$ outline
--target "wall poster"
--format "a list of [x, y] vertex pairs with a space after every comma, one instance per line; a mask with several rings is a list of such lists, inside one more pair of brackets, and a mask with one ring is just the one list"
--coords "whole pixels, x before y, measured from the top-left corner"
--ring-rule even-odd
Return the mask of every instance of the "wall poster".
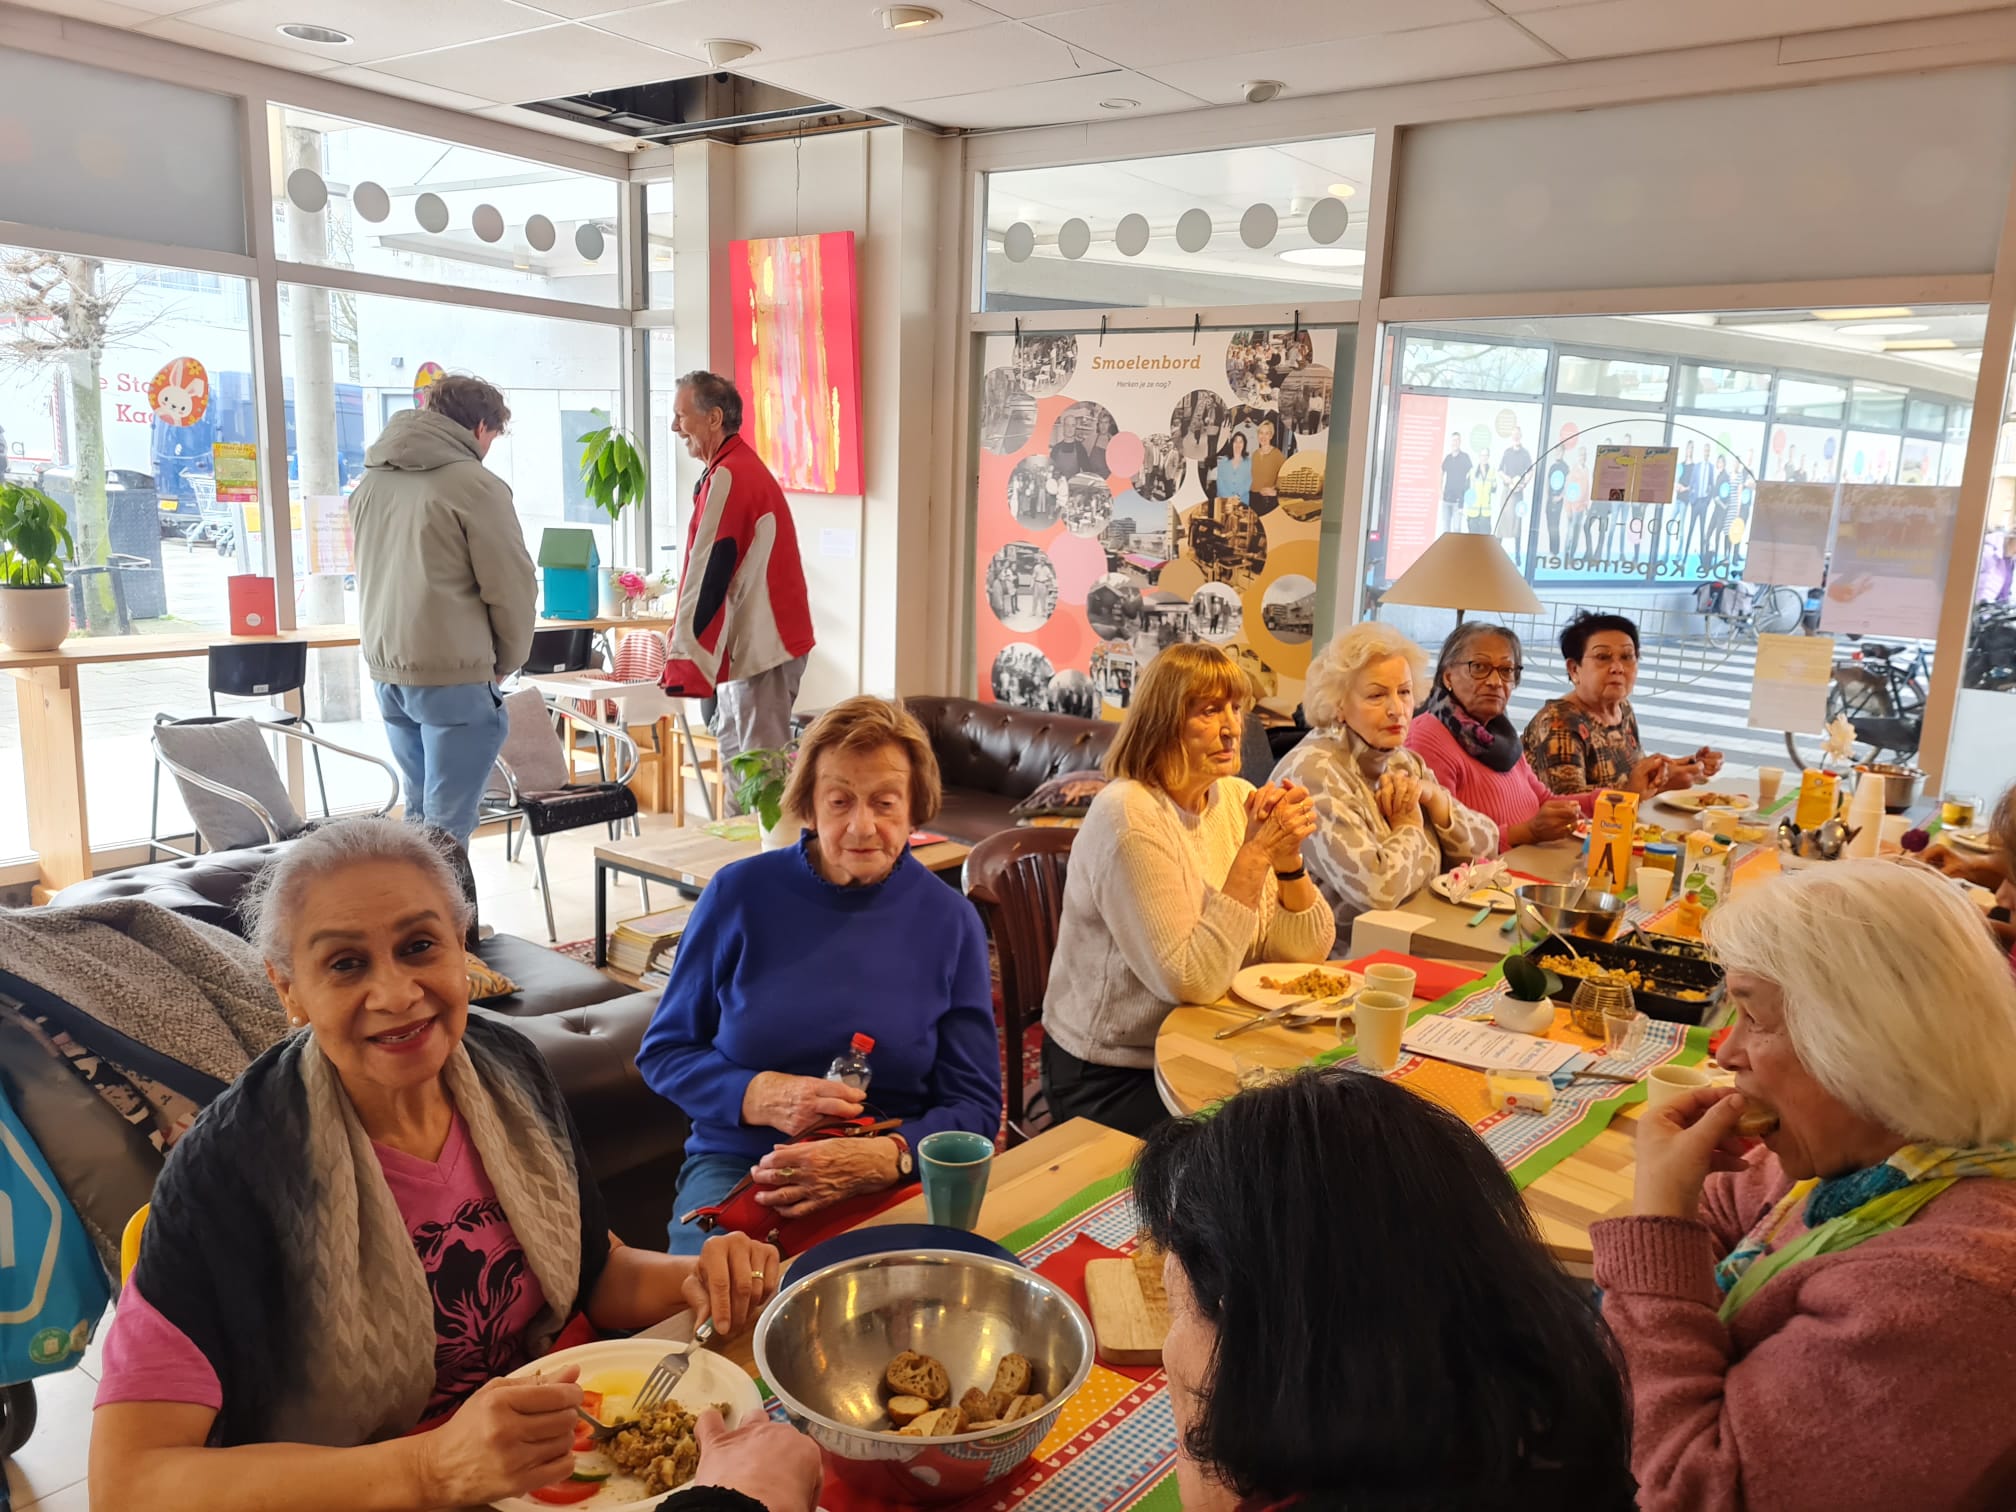
[[729, 261], [736, 383], [747, 404], [743, 433], [786, 491], [858, 495], [863, 485], [856, 249], [852, 231], [731, 242]]
[[1869, 634], [1928, 639], [1936, 636], [1958, 503], [1957, 488], [1843, 484], [1820, 626], [1830, 634]]
[[1311, 653], [1337, 333], [1276, 330], [989, 337], [984, 350], [976, 524], [976, 643], [979, 697], [1084, 717], [1121, 718], [1141, 670], [1165, 645], [1194, 640], [1223, 646], [1246, 670], [1262, 702], [1286, 714], [1299, 704]]

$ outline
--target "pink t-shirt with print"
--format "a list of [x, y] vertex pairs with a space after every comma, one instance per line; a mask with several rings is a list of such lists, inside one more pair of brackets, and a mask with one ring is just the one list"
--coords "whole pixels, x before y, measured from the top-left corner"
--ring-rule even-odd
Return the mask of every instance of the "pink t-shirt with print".
[[[458, 1113], [437, 1162], [429, 1162], [376, 1143], [373, 1148], [425, 1269], [436, 1316], [436, 1386], [426, 1417], [448, 1411], [487, 1380], [517, 1368], [530, 1357], [523, 1336], [545, 1301]], [[218, 1410], [223, 1402], [216, 1372], [192, 1342], [149, 1303], [136, 1285], [127, 1284], [105, 1339], [97, 1406], [138, 1401], [187, 1403]]]

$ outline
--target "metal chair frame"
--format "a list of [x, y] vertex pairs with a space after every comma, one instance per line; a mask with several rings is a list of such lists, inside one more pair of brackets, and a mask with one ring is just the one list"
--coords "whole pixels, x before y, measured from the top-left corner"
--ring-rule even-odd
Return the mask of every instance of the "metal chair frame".
[[[267, 831], [267, 844], [294, 837], [281, 832], [275, 817], [252, 795], [175, 761], [161, 749], [157, 736], [149, 736], [155, 756], [157, 779], [157, 809], [155, 826], [158, 830], [158, 771], [163, 768], [181, 782], [234, 801], [249, 810]], [[378, 766], [387, 776], [390, 790], [386, 801], [371, 817], [386, 817], [401, 798], [401, 777], [390, 763], [374, 755], [347, 747], [294, 726], [254, 720], [245, 721], [268, 733]], [[201, 835], [195, 835], [196, 850], [185, 851], [155, 837], [150, 839], [150, 851], [157, 849], [185, 859], [201, 855]], [[162, 713], [156, 717], [155, 727], [192, 722]], [[325, 794], [322, 818], [331, 818]]]

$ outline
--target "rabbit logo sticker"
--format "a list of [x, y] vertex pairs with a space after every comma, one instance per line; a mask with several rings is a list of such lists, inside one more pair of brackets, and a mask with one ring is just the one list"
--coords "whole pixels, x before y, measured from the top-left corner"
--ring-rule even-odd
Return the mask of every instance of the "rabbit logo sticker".
[[209, 402], [209, 386], [205, 369], [199, 361], [190, 356], [169, 361], [155, 374], [146, 387], [147, 400], [152, 413], [167, 424], [178, 427], [192, 426], [203, 418]]

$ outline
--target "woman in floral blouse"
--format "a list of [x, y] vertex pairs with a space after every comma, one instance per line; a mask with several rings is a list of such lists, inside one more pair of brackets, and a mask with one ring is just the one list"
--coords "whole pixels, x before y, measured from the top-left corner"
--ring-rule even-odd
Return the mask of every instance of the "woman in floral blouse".
[[1455, 800], [1414, 752], [1402, 749], [1415, 713], [1416, 689], [1426, 682], [1427, 658], [1419, 645], [1387, 626], [1368, 621], [1352, 627], [1315, 655], [1308, 678], [1304, 707], [1313, 731], [1276, 766], [1271, 782], [1304, 786], [1313, 798], [1319, 827], [1302, 849], [1311, 876], [1334, 912], [1339, 930], [1363, 911], [1395, 908], [1449, 865], [1498, 854], [1497, 824]]
[[1552, 793], [1571, 795], [1606, 788], [1646, 795], [1687, 788], [1720, 772], [1722, 754], [1704, 745], [1690, 758], [1678, 759], [1644, 753], [1629, 696], [1636, 684], [1640, 652], [1638, 628], [1628, 617], [1584, 612], [1577, 614], [1562, 631], [1560, 645], [1572, 687], [1568, 695], [1544, 704], [1527, 726], [1522, 739], [1527, 760]]

